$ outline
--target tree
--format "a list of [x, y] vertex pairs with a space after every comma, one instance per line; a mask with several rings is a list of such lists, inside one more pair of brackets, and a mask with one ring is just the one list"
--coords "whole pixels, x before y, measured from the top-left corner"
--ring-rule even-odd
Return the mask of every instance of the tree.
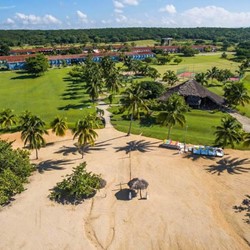
[[52, 129], [53, 134], [54, 133], [58, 136], [65, 136], [66, 132], [66, 131], [68, 128], [67, 122], [65, 117], [61, 117], [57, 116], [51, 123], [50, 125]]
[[95, 139], [96, 139], [98, 135], [95, 131], [94, 128], [98, 127], [96, 116], [92, 115], [89, 115], [79, 120], [78, 121], [72, 131], [74, 135], [73, 138], [74, 139], [78, 138], [78, 146], [80, 153], [81, 151], [82, 159], [84, 154], [84, 149], [88, 144], [92, 146], [95, 144]]
[[14, 115], [12, 110], [8, 109], [4, 109], [0, 114], [0, 124], [2, 128], [7, 128], [9, 131], [11, 128], [11, 126], [16, 124], [16, 116]]
[[0, 139], [0, 197], [0, 205], [3, 205], [10, 201], [12, 196], [24, 190], [23, 183], [27, 182], [27, 178], [31, 175], [31, 172], [35, 169], [30, 162], [29, 156], [29, 152], [25, 150], [17, 149], [12, 149], [12, 143]]
[[147, 99], [154, 99], [160, 97], [163, 93], [165, 89], [162, 83], [156, 82], [146, 81], [142, 81], [144, 82], [138, 83], [140, 84], [142, 89], [145, 91], [145, 95], [144, 98]]
[[127, 135], [129, 136], [131, 132], [132, 122], [134, 118], [137, 118], [137, 120], [140, 116], [140, 112], [141, 110], [145, 110], [148, 111], [148, 108], [144, 100], [145, 96], [145, 92], [140, 84], [135, 84], [125, 90], [122, 94], [123, 94], [123, 96], [120, 101], [121, 101], [122, 108], [121, 110], [122, 112], [127, 111], [128, 115], [130, 115], [130, 122], [128, 131]]
[[236, 142], [237, 145], [238, 144], [242, 141], [243, 132], [242, 131], [242, 125], [238, 122], [236, 118], [230, 116], [226, 116], [221, 119], [221, 125], [216, 127], [215, 136], [216, 136], [215, 141], [215, 142], [217, 145], [225, 147], [225, 146], [230, 145], [233, 149]]
[[183, 53], [183, 55], [187, 57], [191, 57], [198, 53], [198, 51], [194, 49], [190, 46], [183, 46], [181, 49], [181, 53]]
[[219, 69], [216, 67], [212, 67], [211, 69], [207, 70], [207, 77], [208, 79], [212, 79], [212, 80], [217, 78], [217, 77], [219, 73]]
[[73, 173], [69, 175], [62, 181], [56, 184], [49, 196], [50, 199], [59, 202], [66, 202], [66, 203], [70, 202], [79, 203], [85, 199], [94, 196], [96, 192], [105, 186], [105, 182], [100, 175], [97, 175], [91, 172], [87, 172], [86, 167], [86, 161], [77, 166], [73, 168]]
[[10, 54], [10, 47], [6, 44], [0, 44], [0, 56], [9, 56]]
[[184, 113], [188, 111], [188, 106], [187, 106], [183, 97], [178, 95], [179, 94], [173, 94], [167, 99], [166, 103], [162, 104], [164, 105], [164, 111], [160, 112], [157, 118], [158, 123], [159, 123], [164, 126], [168, 126], [168, 132], [167, 136], [168, 140], [170, 138], [170, 134], [171, 128], [178, 124], [182, 126], [186, 123], [186, 119], [185, 118]]
[[36, 76], [40, 76], [46, 72], [47, 70], [48, 72], [49, 65], [48, 60], [43, 54], [39, 54], [34, 57], [30, 57], [26, 59], [25, 68], [27, 72], [28, 73]]
[[240, 105], [245, 106], [245, 104], [250, 102], [250, 97], [248, 94], [247, 88], [245, 87], [243, 82], [239, 82], [235, 83], [228, 83], [224, 88], [224, 96], [226, 99], [229, 105], [234, 106]]
[[155, 80], [159, 77], [160, 77], [160, 74], [157, 69], [152, 67], [148, 67], [148, 69], [146, 73], [146, 76], [150, 77]]
[[120, 72], [116, 69], [115, 68], [112, 72], [111, 71], [106, 79], [105, 77], [105, 84], [107, 88], [107, 90], [111, 92], [112, 93], [118, 93], [121, 86], [122, 86], [121, 79], [119, 73]]
[[171, 86], [173, 86], [178, 80], [178, 78], [174, 72], [175, 71], [169, 70], [167, 70], [164, 74], [162, 80], [166, 82]]
[[183, 61], [183, 59], [179, 57], [175, 57], [173, 61], [174, 63], [178, 65], [179, 64]]
[[206, 73], [202, 72], [201, 73], [197, 73], [195, 76], [195, 80], [202, 85], [207, 85], [208, 84], [207, 77]]
[[28, 118], [24, 124], [22, 124], [21, 138], [24, 142], [24, 146], [28, 144], [29, 149], [35, 149], [36, 151], [36, 159], [38, 159], [38, 151], [43, 145], [44, 147], [46, 143], [43, 137], [44, 134], [48, 134], [48, 133], [45, 128], [45, 122], [41, 120], [38, 116], [32, 115], [31, 115], [29, 119]]
[[100, 66], [96, 63], [92, 62], [87, 62], [84, 68], [83, 79], [86, 83], [86, 91], [89, 95], [93, 103], [94, 101], [98, 99], [99, 95], [102, 91], [103, 82], [102, 81], [102, 74]]
[[216, 78], [219, 82], [223, 82], [225, 83], [229, 78], [234, 76], [232, 72], [230, 70], [226, 69], [223, 69], [219, 70], [217, 75]]
[[243, 142], [244, 146], [249, 147], [250, 145], [250, 133], [245, 133], [243, 138], [244, 140], [244, 144]]

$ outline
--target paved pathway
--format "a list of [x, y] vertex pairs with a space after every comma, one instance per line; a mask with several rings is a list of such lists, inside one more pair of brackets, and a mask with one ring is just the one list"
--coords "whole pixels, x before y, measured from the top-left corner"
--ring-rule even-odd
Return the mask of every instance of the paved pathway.
[[98, 104], [98, 108], [104, 110], [104, 116], [103, 116], [105, 120], [105, 128], [113, 128], [112, 123], [111, 125], [110, 117], [111, 113], [108, 111], [107, 110], [109, 107], [109, 105], [108, 105], [102, 101], [99, 101]]
[[229, 114], [234, 117], [243, 125], [243, 129], [247, 132], [250, 133], [250, 118], [249, 118], [245, 116], [241, 115], [235, 111], [231, 110], [232, 111], [228, 111]]

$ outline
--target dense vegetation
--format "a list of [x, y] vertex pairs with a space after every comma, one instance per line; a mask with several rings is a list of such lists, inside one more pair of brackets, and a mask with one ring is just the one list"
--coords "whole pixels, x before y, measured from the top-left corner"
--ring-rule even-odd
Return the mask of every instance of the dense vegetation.
[[106, 183], [100, 176], [86, 170], [86, 162], [84, 162], [79, 165], [73, 169], [73, 173], [69, 175], [64, 179], [60, 182], [56, 184], [50, 195], [50, 199], [58, 202], [67, 203], [72, 203], [76, 204], [79, 203], [85, 199], [89, 198], [94, 196], [98, 190], [104, 187]]
[[29, 159], [29, 155], [28, 151], [17, 149], [16, 150], [12, 149], [11, 143], [6, 141], [0, 140], [0, 205], [6, 204], [15, 194], [20, 193], [24, 190], [23, 183], [26, 183], [28, 176], [30, 176], [33, 169]]
[[0, 30], [0, 43], [5, 43], [10, 46], [34, 45], [38, 45], [42, 46], [48, 44], [70, 44], [79, 43], [83, 44], [90, 43], [109, 43], [133, 41], [150, 39], [159, 40], [163, 37], [172, 37], [175, 39], [196, 39], [211, 40], [214, 42], [224, 42], [224, 41], [236, 43], [242, 41], [246, 41], [250, 39], [250, 28], [108, 28], [104, 29], [95, 29], [73, 30]]

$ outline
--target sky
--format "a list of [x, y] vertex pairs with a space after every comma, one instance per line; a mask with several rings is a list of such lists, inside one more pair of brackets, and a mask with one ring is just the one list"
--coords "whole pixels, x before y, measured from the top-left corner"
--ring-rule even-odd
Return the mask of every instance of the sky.
[[250, 0], [174, 0], [170, 1], [166, 0], [71, 0], [0, 0], [0, 29], [66, 29], [120, 27], [250, 27]]

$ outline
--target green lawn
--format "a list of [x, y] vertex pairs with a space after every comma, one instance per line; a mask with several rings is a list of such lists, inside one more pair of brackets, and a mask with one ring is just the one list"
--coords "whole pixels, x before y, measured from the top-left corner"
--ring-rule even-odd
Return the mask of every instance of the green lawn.
[[29, 110], [34, 114], [38, 115], [48, 123], [57, 115], [66, 116], [69, 122], [73, 124], [86, 112], [88, 112], [93, 109], [88, 108], [91, 104], [88, 96], [84, 92], [84, 84], [81, 83], [75, 84], [68, 80], [67, 79], [67, 73], [71, 70], [67, 67], [62, 69], [51, 69], [42, 76], [37, 78], [33, 78], [28, 75], [15, 72], [4, 72], [0, 73], [0, 87], [1, 91], [0, 110], [7, 108], [14, 110], [14, 113], [18, 115], [25, 110]]
[[[186, 118], [187, 122], [183, 128], [179, 126], [174, 127], [171, 131], [171, 139], [178, 140], [183, 142], [186, 138], [187, 143], [207, 145], [212, 145], [214, 142], [214, 135], [215, 127], [219, 125], [221, 118], [224, 114], [220, 112], [210, 113], [212, 112], [197, 110], [192, 110], [186, 114]], [[161, 140], [166, 139], [168, 130], [168, 128], [157, 125], [154, 124], [154, 121], [145, 123], [144, 122], [134, 121], [132, 125], [132, 133], [137, 134], [142, 134], [149, 137], [157, 138]], [[128, 131], [129, 124], [129, 120], [123, 120], [120, 114], [114, 114], [111, 120], [115, 128], [120, 131], [124, 132]], [[112, 107], [110, 110], [113, 112], [117, 110], [117, 107]]]
[[238, 69], [238, 63], [225, 59], [219, 58], [221, 57], [221, 53], [209, 53], [205, 54], [199, 54], [193, 57], [182, 57], [183, 61], [178, 65], [174, 64], [160, 65], [151, 65], [154, 67], [158, 70], [161, 75], [163, 75], [166, 71], [167, 70], [172, 70], [175, 72], [180, 69], [184, 71], [197, 73], [201, 72], [205, 72], [215, 66], [219, 68], [220, 69], [228, 69], [232, 71], [233, 72]]

